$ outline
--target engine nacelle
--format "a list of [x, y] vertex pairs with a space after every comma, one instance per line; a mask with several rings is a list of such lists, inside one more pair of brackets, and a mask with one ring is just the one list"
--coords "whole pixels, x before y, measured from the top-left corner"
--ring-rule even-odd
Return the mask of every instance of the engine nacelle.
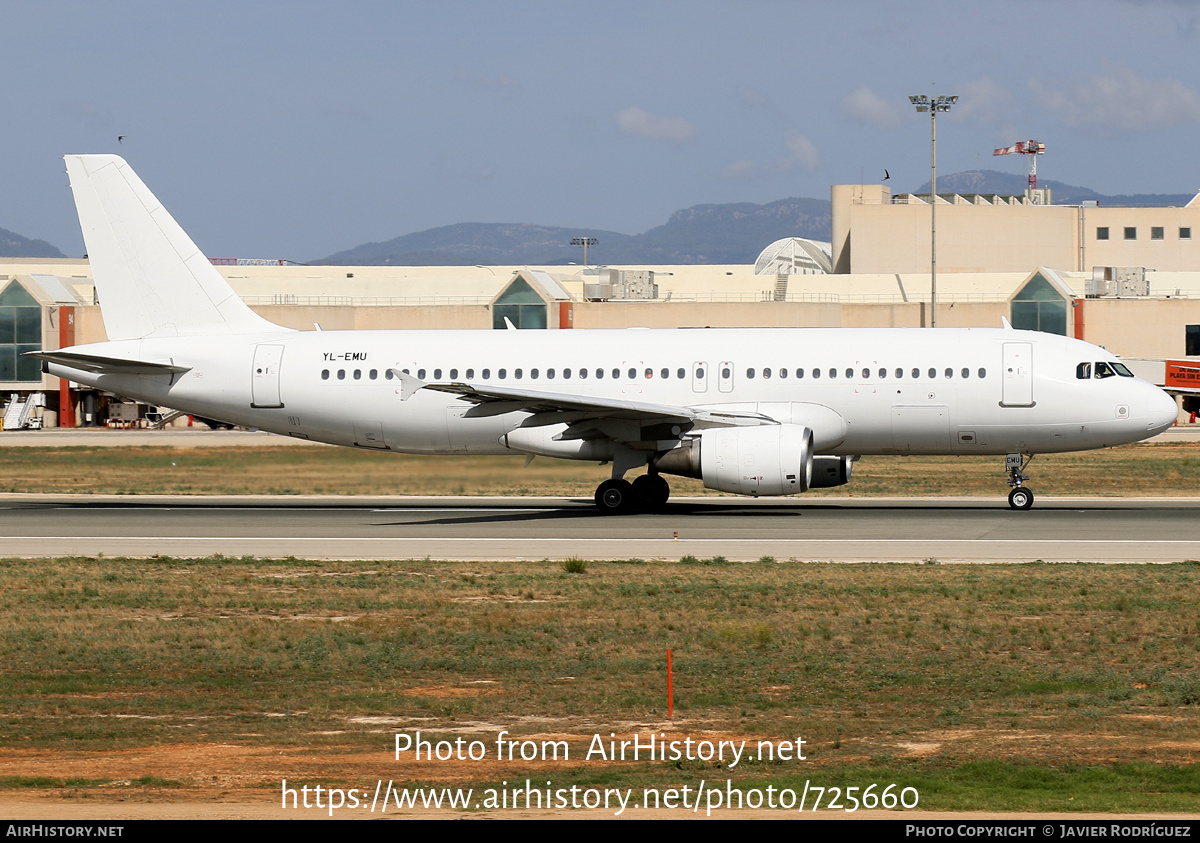
[[787, 495], [801, 493], [810, 488], [813, 474], [813, 435], [808, 427], [787, 424], [708, 429], [654, 461], [654, 468], [664, 473], [701, 478], [707, 488], [743, 495]]
[[830, 488], [846, 484], [850, 480], [854, 458], [850, 456], [816, 456], [813, 460], [813, 470], [810, 488]]

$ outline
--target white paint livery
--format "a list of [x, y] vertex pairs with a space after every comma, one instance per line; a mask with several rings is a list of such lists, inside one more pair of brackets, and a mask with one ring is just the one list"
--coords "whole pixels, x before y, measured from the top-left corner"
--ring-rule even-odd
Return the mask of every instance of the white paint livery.
[[[612, 462], [612, 477], [597, 489], [596, 502], [605, 513], [662, 506], [670, 492], [662, 473], [701, 477], [708, 487], [749, 495], [791, 494], [849, 481], [852, 458], [866, 454], [1006, 454], [1013, 507], [1033, 505], [1022, 469], [1032, 454], [1092, 449], [1138, 441], [1167, 429], [1176, 419], [1175, 402], [1160, 389], [1134, 377], [1107, 351], [1071, 338], [1006, 329], [757, 329], [295, 332], [267, 322], [249, 310], [123, 160], [110, 154], [65, 157], [110, 341], [37, 354], [51, 374], [147, 402], [223, 421], [334, 444], [418, 454], [524, 454]], [[650, 471], [630, 485], [623, 475], [644, 465]]]

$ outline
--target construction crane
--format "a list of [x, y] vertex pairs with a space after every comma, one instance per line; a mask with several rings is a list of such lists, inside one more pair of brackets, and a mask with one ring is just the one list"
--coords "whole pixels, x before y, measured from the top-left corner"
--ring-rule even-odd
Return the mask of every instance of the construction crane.
[[1023, 154], [1029, 156], [1029, 166], [1027, 190], [1026, 195], [1032, 202], [1039, 203], [1042, 197], [1037, 191], [1036, 156], [1045, 153], [1045, 144], [1034, 140], [1027, 140], [1018, 142], [1008, 147], [995, 149], [993, 155], [996, 156], [1010, 154]]

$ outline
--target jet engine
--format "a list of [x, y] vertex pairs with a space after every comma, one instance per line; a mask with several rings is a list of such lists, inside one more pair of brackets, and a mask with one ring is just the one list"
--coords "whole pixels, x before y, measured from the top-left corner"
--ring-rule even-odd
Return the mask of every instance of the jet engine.
[[709, 429], [680, 443], [679, 447], [665, 453], [652, 462], [652, 467], [659, 472], [702, 479], [707, 488], [743, 495], [789, 495], [803, 492], [811, 487], [814, 461], [812, 431], [806, 426], [785, 424]]
[[843, 485], [849, 482], [855, 457], [849, 456], [816, 456], [813, 460], [813, 470], [810, 488], [829, 488]]

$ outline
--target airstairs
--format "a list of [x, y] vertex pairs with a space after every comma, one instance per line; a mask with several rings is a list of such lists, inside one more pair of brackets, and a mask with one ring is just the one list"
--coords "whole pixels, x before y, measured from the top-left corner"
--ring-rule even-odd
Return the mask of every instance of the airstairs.
[[31, 426], [31, 421], [41, 421], [32, 419], [35, 407], [40, 405], [37, 399], [39, 396], [31, 395], [22, 401], [19, 394], [14, 392], [10, 394], [9, 400], [5, 408], [1, 429], [6, 430], [14, 430], [21, 429]]

